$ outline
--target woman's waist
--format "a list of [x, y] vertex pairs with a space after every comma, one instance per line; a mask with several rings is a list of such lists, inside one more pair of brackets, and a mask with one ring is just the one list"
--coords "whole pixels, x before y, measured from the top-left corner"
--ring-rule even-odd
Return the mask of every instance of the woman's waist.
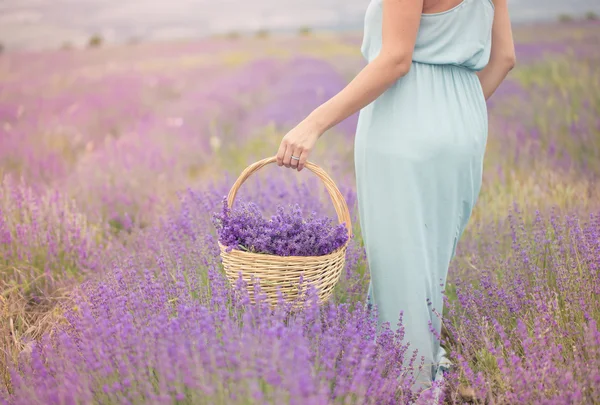
[[463, 77], [469, 80], [472, 79], [477, 79], [476, 70], [469, 66], [457, 62], [455, 63], [435, 63], [425, 62], [413, 59], [411, 63], [411, 68], [409, 72], [416, 70], [423, 74], [448, 76], [449, 75], [460, 77]]
[[374, 109], [373, 113], [393, 113], [407, 120], [420, 119], [428, 119], [436, 116], [438, 112], [443, 112], [446, 118], [460, 117], [467, 120], [469, 116], [476, 115], [487, 120], [487, 106], [479, 79], [474, 71], [463, 67], [448, 65], [431, 65], [414, 63], [406, 75], [399, 79], [376, 100], [370, 108]]
[[485, 100], [479, 79], [475, 71], [466, 67], [457, 65], [434, 65], [413, 61], [409, 72], [394, 83], [388, 90], [397, 97], [405, 97], [412, 98], [414, 103], [449, 102], [455, 102], [485, 104]]

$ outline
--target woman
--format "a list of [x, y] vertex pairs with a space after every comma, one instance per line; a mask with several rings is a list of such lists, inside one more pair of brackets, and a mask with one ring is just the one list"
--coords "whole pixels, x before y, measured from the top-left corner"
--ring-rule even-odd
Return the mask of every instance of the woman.
[[369, 63], [342, 91], [316, 109], [304, 120], [283, 137], [277, 155], [277, 165], [302, 170], [316, 142], [324, 132], [360, 109], [355, 144], [355, 166], [360, 223], [371, 277], [368, 299], [378, 308], [379, 323], [388, 322], [394, 328], [402, 310], [405, 338], [430, 367], [426, 367], [425, 374], [417, 377], [419, 386], [426, 386], [442, 374], [437, 372], [446, 355], [431, 329], [439, 335], [442, 323], [432, 310], [442, 314], [442, 293], [451, 259], [479, 194], [488, 127], [486, 100], [491, 96], [515, 64], [515, 52], [506, 0], [372, 0], [366, 12], [362, 52]]

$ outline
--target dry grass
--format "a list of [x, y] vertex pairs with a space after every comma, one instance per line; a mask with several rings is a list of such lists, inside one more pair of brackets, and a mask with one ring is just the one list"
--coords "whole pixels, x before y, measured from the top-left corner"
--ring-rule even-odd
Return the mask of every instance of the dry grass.
[[600, 201], [600, 189], [590, 180], [576, 173], [562, 172], [557, 171], [548, 166], [537, 162], [535, 170], [520, 170], [514, 167], [506, 169], [504, 173], [500, 174], [488, 168], [483, 175], [485, 179], [478, 202], [474, 209], [472, 222], [486, 222], [505, 218], [507, 213], [517, 204], [523, 212], [534, 215], [536, 210], [543, 211], [554, 208], [562, 210], [586, 212], [595, 207], [597, 201]]
[[[68, 294], [74, 284], [74, 280], [67, 280], [55, 282], [55, 286], [49, 293], [39, 294], [34, 294], [31, 287], [46, 276], [42, 274], [25, 284], [17, 284], [9, 280], [0, 279], [0, 378], [3, 384], [10, 390], [10, 377], [6, 362], [7, 358], [12, 361], [16, 361], [20, 353], [30, 351], [33, 342], [46, 333], [51, 332], [54, 325], [61, 320], [61, 310], [57, 304], [64, 302], [68, 299]], [[22, 272], [23, 269], [12, 268], [11, 272]], [[1, 269], [0, 274], [7, 275], [6, 269]]]

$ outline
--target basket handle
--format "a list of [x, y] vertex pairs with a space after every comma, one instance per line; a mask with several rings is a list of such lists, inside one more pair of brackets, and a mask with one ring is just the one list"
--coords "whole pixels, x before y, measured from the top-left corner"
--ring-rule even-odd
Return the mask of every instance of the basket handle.
[[[339, 223], [345, 223], [349, 236], [352, 237], [352, 229], [350, 213], [346, 201], [332, 179], [322, 168], [315, 164], [307, 161], [304, 166], [317, 175], [324, 184], [329, 194], [337, 214]], [[249, 176], [268, 164], [276, 162], [276, 156], [271, 156], [258, 161], [245, 168], [231, 188], [228, 194], [227, 201], [228, 206], [231, 210], [236, 194], [241, 186]]]

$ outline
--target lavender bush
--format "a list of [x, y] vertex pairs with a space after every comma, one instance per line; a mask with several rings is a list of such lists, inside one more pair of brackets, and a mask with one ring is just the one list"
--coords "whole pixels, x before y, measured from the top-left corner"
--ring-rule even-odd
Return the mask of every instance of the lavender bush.
[[18, 181], [6, 175], [0, 183], [0, 346], [0, 379], [7, 379], [5, 364], [7, 358], [14, 359], [27, 343], [51, 329], [55, 304], [65, 293], [66, 287], [98, 271], [101, 267], [102, 254], [109, 248], [111, 241], [105, 227], [91, 222], [78, 209], [77, 205], [57, 191], [36, 192], [22, 181]]
[[421, 393], [408, 390], [415, 376], [402, 367], [403, 359], [414, 366], [414, 374], [422, 367], [418, 358], [402, 340], [402, 328], [394, 333], [387, 327], [377, 338], [375, 332], [375, 316], [366, 307], [332, 303], [324, 307], [317, 305], [316, 291], [310, 289], [303, 312], [291, 312], [291, 307], [282, 300], [275, 310], [264, 302], [257, 285], [258, 304], [251, 306], [245, 285], [241, 282], [232, 289], [218, 267], [219, 257], [215, 239], [208, 233], [207, 210], [222, 202], [216, 191], [201, 193], [191, 191], [182, 198], [182, 209], [159, 227], [144, 232], [144, 237], [117, 261], [117, 266], [100, 279], [87, 281], [62, 305], [66, 322], [59, 324], [54, 334], [33, 347], [31, 354], [23, 354], [17, 366], [11, 369], [13, 395], [5, 402], [14, 405], [35, 402], [54, 404], [69, 402], [126, 404], [130, 403], [237, 404], [259, 403], [326, 404], [392, 404], [409, 402], [410, 397], [426, 405], [433, 394], [432, 389]]
[[[273, 312], [268, 304], [250, 305], [247, 297], [232, 303], [222, 279], [213, 270], [208, 273], [213, 280], [209, 302], [193, 299], [203, 288], [186, 268], [173, 269], [167, 263], [166, 268], [176, 273], [175, 280], [168, 271], [155, 278], [147, 272], [143, 278], [133, 277], [124, 269], [114, 269], [110, 279], [96, 285], [74, 309], [66, 312], [69, 329], [56, 332], [52, 338], [46, 336], [20, 364], [20, 369], [11, 371], [15, 395], [7, 403], [15, 405], [36, 403], [187, 404], [282, 404], [398, 404], [416, 397], [408, 388], [414, 378], [401, 368], [401, 360], [411, 352], [401, 342], [402, 331], [391, 333], [388, 329], [375, 339], [375, 319], [362, 308], [349, 312], [349, 307], [332, 305], [322, 308], [315, 304], [298, 315], [290, 315], [283, 303]], [[242, 296], [244, 289], [240, 287], [238, 296]], [[413, 357], [416, 370], [420, 366]]]
[[303, 217], [300, 205], [289, 206], [287, 212], [284, 206], [277, 206], [277, 213], [268, 220], [263, 216], [258, 205], [252, 202], [240, 203], [232, 209], [228, 208], [227, 199], [223, 198], [221, 212], [213, 213], [213, 222], [218, 232], [219, 241], [230, 250], [238, 249], [255, 253], [262, 253], [283, 256], [315, 256], [328, 255], [343, 246], [349, 239], [346, 225], [342, 223], [334, 226], [330, 218], [326, 217], [320, 217], [313, 211], [307, 218]]
[[[363, 65], [356, 42], [346, 34], [339, 37], [271, 37], [267, 40], [208, 40], [186, 43], [107, 48], [86, 52], [7, 54], [0, 86], [0, 265], [0, 351], [0, 404], [384, 404], [436, 404], [433, 389], [412, 393], [409, 387], [422, 362], [403, 338], [401, 313], [397, 325], [385, 325], [376, 336], [375, 310], [364, 307], [369, 272], [357, 216], [352, 154], [353, 118], [324, 135], [310, 157], [334, 177], [351, 210], [354, 238], [345, 242], [345, 228], [328, 223], [332, 208], [320, 194], [317, 179], [280, 168], [249, 180], [237, 198], [252, 202], [233, 220], [221, 205], [234, 176], [250, 162], [274, 153], [281, 136], [317, 104], [333, 94]], [[578, 22], [515, 27], [519, 64], [490, 101], [490, 130], [481, 197], [453, 261], [445, 289], [446, 307], [437, 309], [445, 327], [441, 338], [455, 366], [440, 385], [445, 403], [586, 405], [600, 403], [600, 202], [599, 47], [600, 23]], [[250, 305], [243, 283], [231, 287], [220, 271], [218, 240], [224, 233], [227, 244], [238, 249], [243, 235], [248, 249], [286, 254], [331, 250], [347, 242], [346, 267], [331, 301], [318, 308], [310, 295], [304, 310], [292, 312], [285, 302], [273, 310], [261, 301]], [[274, 213], [275, 222], [258, 217], [258, 207]], [[281, 208], [288, 201], [299, 204], [287, 212]], [[300, 212], [316, 212], [307, 223]]]
[[600, 401], [600, 332], [598, 325], [600, 318], [600, 216], [594, 213], [584, 220], [573, 216], [543, 215], [538, 212], [532, 224], [526, 227], [520, 212], [514, 209], [508, 220], [511, 230], [506, 236], [507, 247], [501, 255], [497, 253], [500, 240], [485, 238], [475, 250], [469, 265], [478, 270], [476, 275], [468, 273], [461, 277], [454, 277], [453, 284], [456, 299], [448, 302], [448, 339], [454, 343], [452, 355], [461, 366], [461, 373], [454, 376], [468, 381], [476, 387], [478, 399], [505, 403], [593, 404]]

